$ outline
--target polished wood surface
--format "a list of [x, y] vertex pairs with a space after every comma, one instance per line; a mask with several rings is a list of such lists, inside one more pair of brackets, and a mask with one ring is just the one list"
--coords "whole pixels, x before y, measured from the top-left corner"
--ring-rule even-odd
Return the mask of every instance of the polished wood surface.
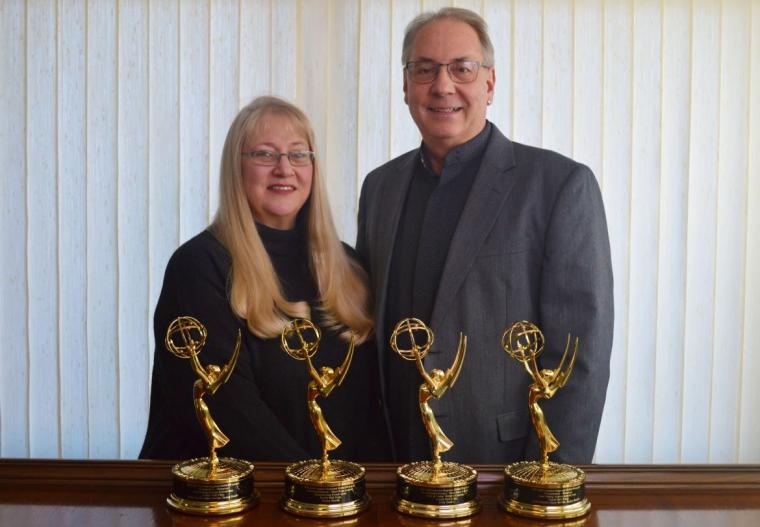
[[483, 511], [470, 519], [439, 522], [406, 517], [395, 512], [389, 505], [394, 488], [395, 466], [380, 464], [367, 467], [368, 489], [374, 501], [369, 510], [355, 518], [335, 521], [321, 521], [295, 517], [280, 511], [277, 504], [281, 495], [284, 463], [259, 463], [256, 467], [256, 484], [262, 496], [261, 502], [255, 509], [234, 517], [208, 518], [181, 515], [166, 510], [165, 501], [171, 482], [170, 463], [149, 461], [0, 460], [0, 526], [59, 526], [63, 525], [104, 526], [314, 526], [493, 526], [581, 525], [585, 526], [714, 526], [719, 525], [760, 526], [760, 466], [584, 466], [588, 476], [587, 492], [592, 504], [592, 512], [581, 521], [564, 523], [531, 521], [510, 516], [498, 508], [496, 499], [502, 484], [502, 468], [497, 466], [479, 466], [479, 490], [483, 505]]

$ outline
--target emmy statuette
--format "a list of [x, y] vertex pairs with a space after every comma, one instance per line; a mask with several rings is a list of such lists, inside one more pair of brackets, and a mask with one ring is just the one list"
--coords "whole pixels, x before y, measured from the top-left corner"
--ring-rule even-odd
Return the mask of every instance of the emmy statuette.
[[241, 512], [256, 504], [259, 496], [254, 487], [254, 466], [247, 461], [217, 456], [216, 451], [230, 441], [214, 421], [202, 397], [214, 394], [229, 378], [235, 366], [240, 352], [241, 336], [239, 331], [233, 354], [229, 362], [222, 368], [212, 363], [203, 368], [198, 357], [206, 341], [207, 335], [205, 327], [196, 319], [185, 316], [176, 318], [167, 329], [165, 343], [166, 349], [179, 358], [190, 359], [192, 367], [198, 377], [193, 386], [193, 398], [197, 418], [202, 427], [209, 444], [209, 457], [192, 459], [177, 464], [172, 468], [173, 480], [172, 492], [166, 501], [169, 507], [180, 512], [201, 515], [223, 515]]
[[[428, 403], [433, 398], [438, 399], [454, 384], [461, 370], [466, 351], [466, 337], [460, 333], [457, 351], [453, 365], [445, 371], [434, 369], [429, 373], [425, 370], [422, 360], [427, 354], [434, 340], [433, 332], [418, 318], [406, 318], [397, 323], [390, 338], [390, 347], [403, 359], [415, 362], [418, 370], [424, 381], [419, 388], [419, 406], [423, 423], [430, 440], [433, 461], [420, 461], [407, 464], [397, 468], [397, 486], [394, 506], [399, 512], [418, 517], [446, 519], [460, 518], [476, 514], [480, 509], [480, 502], [477, 496], [477, 472], [470, 466], [441, 460], [441, 453], [448, 451], [453, 445], [453, 441], [445, 435]], [[398, 339], [403, 333], [407, 333], [410, 343], [409, 349], [399, 348]]]
[[321, 336], [318, 328], [309, 320], [295, 319], [281, 333], [281, 349], [293, 358], [305, 362], [312, 379], [307, 386], [307, 404], [311, 421], [319, 439], [322, 449], [321, 459], [304, 460], [289, 465], [285, 471], [285, 493], [280, 506], [286, 511], [300, 516], [320, 518], [339, 518], [356, 514], [369, 507], [370, 497], [366, 492], [365, 469], [354, 462], [328, 459], [328, 452], [340, 446], [341, 441], [331, 430], [317, 401], [320, 396], [326, 397], [343, 382], [351, 363], [354, 350], [354, 340], [353, 335], [343, 363], [335, 369], [324, 366], [317, 370], [311, 359], [318, 349]]
[[577, 467], [548, 461], [548, 454], [558, 449], [559, 443], [549, 428], [542, 410], [538, 403], [542, 399], [549, 399], [566, 384], [574, 365], [579, 343], [576, 337], [569, 363], [565, 365], [571, 346], [571, 339], [568, 335], [564, 353], [556, 369], [540, 369], [536, 359], [544, 349], [544, 336], [538, 327], [528, 321], [519, 321], [508, 328], [502, 336], [502, 347], [510, 357], [521, 362], [533, 380], [529, 388], [528, 402], [532, 422], [538, 438], [541, 454], [541, 461], [523, 461], [511, 464], [505, 468], [505, 478], [504, 491], [499, 500], [502, 508], [511, 513], [527, 517], [553, 520], [577, 518], [586, 514], [591, 508], [585, 494], [585, 473]]

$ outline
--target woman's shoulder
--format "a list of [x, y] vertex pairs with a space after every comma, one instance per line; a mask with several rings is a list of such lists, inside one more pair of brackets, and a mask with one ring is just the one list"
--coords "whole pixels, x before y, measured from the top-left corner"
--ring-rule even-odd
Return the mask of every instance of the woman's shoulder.
[[349, 258], [358, 262], [360, 262], [360, 258], [359, 255], [355, 249], [350, 245], [345, 242], [341, 241], [344, 251]]
[[346, 243], [341, 241], [345, 254], [348, 256], [349, 260], [353, 262], [362, 268], [366, 270], [366, 267], [359, 254], [353, 247]]
[[231, 263], [231, 258], [228, 251], [209, 229], [206, 229], [185, 242], [177, 248], [171, 257], [167, 266], [167, 270], [171, 270], [175, 272], [185, 272], [190, 271], [197, 272], [198, 269], [206, 267], [215, 268], [221, 268], [225, 269], [229, 267]]

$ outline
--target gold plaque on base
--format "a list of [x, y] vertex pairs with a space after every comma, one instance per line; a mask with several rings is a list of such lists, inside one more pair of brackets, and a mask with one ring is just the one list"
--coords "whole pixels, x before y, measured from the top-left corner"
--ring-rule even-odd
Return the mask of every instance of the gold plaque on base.
[[403, 465], [397, 469], [397, 491], [394, 501], [394, 508], [400, 512], [414, 516], [429, 518], [460, 518], [476, 514], [480, 509], [480, 502], [477, 496], [477, 471], [468, 466], [450, 462], [442, 462], [437, 466], [433, 461], [421, 461]]
[[523, 461], [512, 464], [505, 468], [504, 491], [499, 501], [501, 505], [506, 511], [522, 516], [551, 520], [576, 518], [584, 515], [590, 510], [590, 504], [585, 495], [585, 473], [578, 468], [568, 465], [549, 462], [546, 469], [538, 462]]
[[329, 460], [327, 465], [323, 465], [322, 461], [314, 459], [297, 462], [287, 467], [285, 473], [285, 495], [281, 504], [284, 510], [302, 516], [322, 518], [337, 518], [357, 514], [367, 508], [371, 501], [366, 492], [365, 469], [356, 463], [339, 460]]
[[166, 501], [170, 508], [185, 513], [204, 515], [221, 515], [238, 513], [251, 507], [257, 503], [259, 495], [254, 488], [254, 465], [246, 461], [223, 457], [219, 459], [212, 471], [207, 457], [188, 460], [175, 465], [172, 470], [173, 478], [172, 492]]

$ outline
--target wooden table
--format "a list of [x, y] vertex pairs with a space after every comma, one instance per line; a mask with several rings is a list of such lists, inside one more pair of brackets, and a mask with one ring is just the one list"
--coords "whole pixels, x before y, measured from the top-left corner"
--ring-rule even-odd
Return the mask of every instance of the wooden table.
[[[0, 526], [233, 526], [377, 526], [381, 525], [424, 526], [510, 526], [563, 525], [556, 522], [536, 522], [510, 516], [499, 509], [496, 500], [502, 481], [502, 466], [476, 466], [479, 471], [479, 490], [483, 506], [482, 512], [466, 520], [438, 522], [407, 517], [394, 512], [389, 504], [394, 488], [395, 466], [384, 464], [367, 466], [368, 489], [374, 501], [369, 510], [354, 518], [335, 521], [310, 520], [289, 515], [278, 510], [277, 502], [282, 492], [283, 463], [259, 463], [256, 467], [256, 483], [263, 499], [257, 507], [241, 515], [231, 517], [205, 518], [171, 513], [164, 504], [170, 485], [170, 462], [143, 461], [0, 460]], [[564, 525], [646, 527], [651, 526], [760, 526], [760, 466], [582, 466], [587, 473], [587, 491], [593, 509], [584, 521]]]

